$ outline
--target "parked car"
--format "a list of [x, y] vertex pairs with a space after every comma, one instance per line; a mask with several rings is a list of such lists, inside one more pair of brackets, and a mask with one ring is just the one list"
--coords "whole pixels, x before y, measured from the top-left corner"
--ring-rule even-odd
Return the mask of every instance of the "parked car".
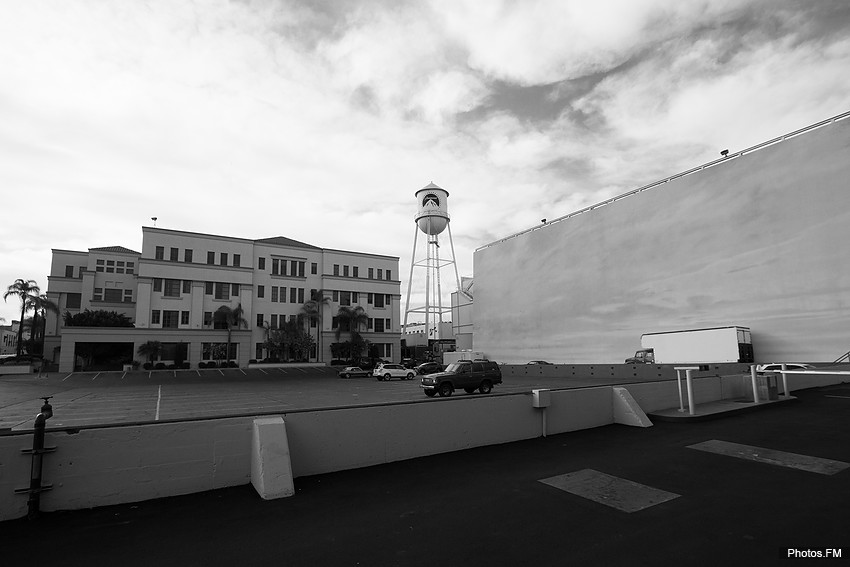
[[[778, 371], [782, 369], [782, 363], [770, 363], [768, 364], [757, 365], [756, 370], [757, 372]], [[784, 363], [786, 367], [786, 370], [808, 370], [817, 368], [814, 365], [802, 363]]]
[[424, 375], [443, 371], [443, 365], [437, 362], [425, 362], [416, 367], [416, 370], [419, 375]]
[[409, 380], [413, 378], [415, 374], [415, 370], [406, 368], [400, 364], [384, 363], [379, 365], [373, 370], [372, 375], [380, 381], [389, 380], [395, 377]]
[[426, 375], [421, 378], [420, 386], [428, 398], [438, 394], [442, 397], [451, 396], [454, 391], [459, 388], [470, 394], [477, 390], [485, 394], [491, 391], [493, 385], [502, 383], [502, 377], [500, 368], [495, 362], [484, 360], [467, 361], [463, 360], [448, 365], [445, 371]]
[[341, 378], [364, 377], [368, 377], [371, 373], [367, 370], [362, 369], [359, 367], [344, 367], [338, 374]]
[[552, 365], [552, 363], [546, 361], [538, 360], [533, 360], [526, 364], [531, 365]]

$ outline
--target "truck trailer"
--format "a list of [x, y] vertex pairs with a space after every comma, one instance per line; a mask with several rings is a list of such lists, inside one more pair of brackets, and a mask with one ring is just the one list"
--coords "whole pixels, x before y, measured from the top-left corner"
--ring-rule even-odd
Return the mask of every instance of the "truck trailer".
[[754, 363], [754, 356], [750, 328], [741, 326], [720, 327], [642, 334], [641, 339], [641, 347], [634, 356], [625, 360], [627, 364], [643, 363], [648, 364], [666, 364], [733, 363]]

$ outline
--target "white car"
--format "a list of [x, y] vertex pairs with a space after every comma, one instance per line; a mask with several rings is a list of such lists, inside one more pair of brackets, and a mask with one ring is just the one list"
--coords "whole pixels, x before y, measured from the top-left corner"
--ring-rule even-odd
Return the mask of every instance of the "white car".
[[[756, 370], [757, 372], [776, 371], [782, 370], [783, 363], [770, 363], [768, 364], [757, 365]], [[814, 365], [802, 363], [784, 363], [787, 370], [792, 370], [796, 371], [801, 370], [808, 370], [815, 369]]]
[[373, 370], [372, 375], [380, 381], [393, 379], [393, 377], [410, 380], [415, 376], [415, 370], [406, 368], [400, 364], [383, 363], [380, 364]]

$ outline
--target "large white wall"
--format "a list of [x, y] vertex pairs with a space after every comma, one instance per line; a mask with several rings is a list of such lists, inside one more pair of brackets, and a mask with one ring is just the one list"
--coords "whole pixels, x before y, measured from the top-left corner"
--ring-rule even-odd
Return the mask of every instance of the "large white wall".
[[850, 349], [850, 157], [850, 119], [844, 119], [622, 199], [475, 251], [474, 349], [486, 352], [494, 361], [518, 363], [541, 358], [556, 362], [620, 362], [640, 346], [641, 333], [726, 325], [751, 326], [756, 360], [832, 361]]

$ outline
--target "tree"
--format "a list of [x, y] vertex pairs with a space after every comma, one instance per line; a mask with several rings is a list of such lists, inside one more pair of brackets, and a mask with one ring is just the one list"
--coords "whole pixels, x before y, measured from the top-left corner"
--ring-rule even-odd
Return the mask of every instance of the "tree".
[[349, 332], [352, 339], [354, 338], [354, 334], [358, 332], [360, 328], [368, 323], [368, 315], [364, 309], [360, 306], [353, 307], [349, 306], [341, 306], [337, 312], [338, 324], [335, 334], [337, 340], [339, 340], [341, 334], [345, 329]]
[[59, 311], [58, 306], [45, 295], [31, 295], [27, 300], [29, 304], [29, 308], [33, 310], [33, 314], [30, 332], [30, 342], [34, 348], [38, 341], [43, 340], [46, 323], [46, 312], [49, 311], [58, 315]]
[[115, 311], [86, 309], [78, 314], [71, 314], [68, 310], [63, 314], [64, 325], [69, 326], [102, 327], [134, 327], [132, 320], [124, 314]]
[[310, 325], [313, 321], [317, 323], [316, 341], [317, 347], [317, 361], [321, 361], [321, 337], [323, 313], [325, 305], [329, 304], [331, 298], [325, 295], [324, 290], [320, 289], [311, 293], [311, 299], [302, 306], [301, 311], [305, 316]]
[[150, 340], [142, 344], [138, 347], [137, 352], [140, 356], [147, 356], [149, 362], [153, 362], [155, 357], [161, 352], [162, 348], [160, 341]]
[[29, 301], [32, 296], [39, 296], [40, 289], [35, 280], [24, 280], [19, 278], [12, 284], [8, 286], [6, 291], [3, 296], [5, 302], [9, 296], [17, 296], [21, 303], [21, 315], [20, 319], [21, 323], [18, 329], [17, 340], [16, 355], [20, 356], [22, 354], [23, 342], [23, 324], [27, 310], [31, 307]]
[[230, 359], [232, 336], [232, 330], [235, 328], [248, 328], [248, 322], [244, 317], [244, 311], [240, 303], [234, 308], [227, 306], [221, 306], [214, 314], [214, 321], [216, 328], [224, 327], [227, 331], [227, 347], [226, 355], [228, 360]]

